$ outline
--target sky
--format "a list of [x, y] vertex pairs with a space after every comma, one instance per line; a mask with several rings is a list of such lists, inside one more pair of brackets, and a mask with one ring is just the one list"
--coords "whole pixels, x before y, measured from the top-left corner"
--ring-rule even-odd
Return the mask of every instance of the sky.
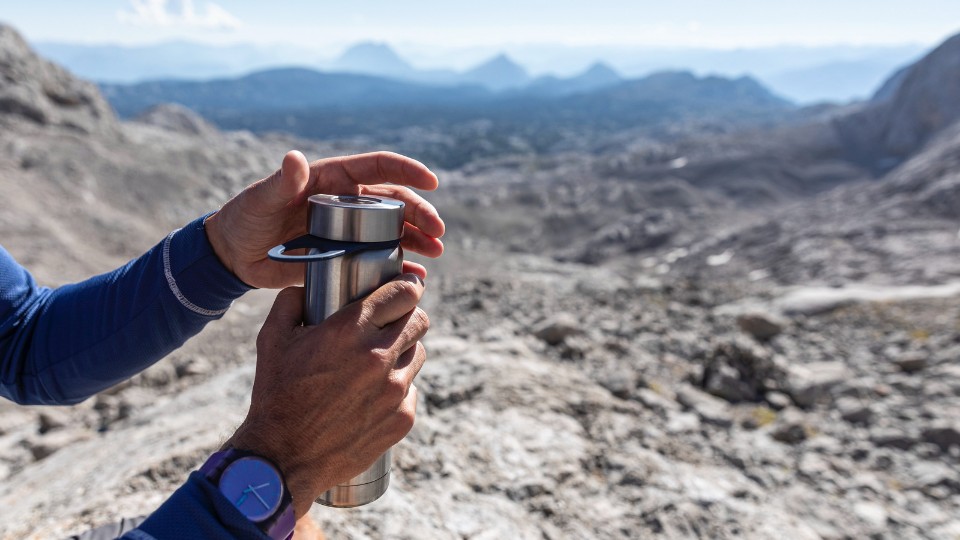
[[52, 0], [40, 1], [0, 0], [0, 19], [17, 27], [32, 42], [143, 44], [175, 40], [221, 43], [285, 44], [311, 48], [342, 47], [358, 41], [373, 40], [423, 48], [458, 48], [503, 46], [507, 44], [589, 46], [679, 47], [732, 49], [785, 45], [818, 46], [838, 44], [850, 45], [933, 44], [960, 30], [960, 0], [673, 0], [484, 0], [480, 2], [453, 2], [449, 0], [354, 0], [337, 2], [300, 0]]

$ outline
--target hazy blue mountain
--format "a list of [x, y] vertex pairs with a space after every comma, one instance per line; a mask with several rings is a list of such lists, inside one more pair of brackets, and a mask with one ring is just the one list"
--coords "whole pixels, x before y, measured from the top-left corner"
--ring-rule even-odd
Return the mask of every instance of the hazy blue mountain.
[[624, 82], [618, 85], [590, 94], [594, 99], [599, 98], [616, 102], [628, 103], [643, 102], [681, 102], [698, 107], [716, 107], [720, 109], [733, 106], [782, 107], [790, 105], [788, 101], [774, 94], [755, 79], [745, 76], [732, 79], [716, 76], [698, 77], [687, 71], [667, 71], [655, 73], [643, 78]]
[[100, 84], [104, 95], [122, 117], [131, 117], [158, 103], [177, 103], [206, 115], [219, 111], [231, 114], [242, 114], [248, 111], [270, 111], [304, 109], [351, 109], [415, 103], [433, 103], [442, 104], [467, 100], [478, 101], [488, 99], [489, 92], [478, 86], [449, 89], [360, 74], [330, 73], [300, 68], [284, 68], [257, 72], [240, 78], [199, 81], [177, 80], [159, 80], [126, 85], [116, 84]]
[[[405, 57], [385, 43], [359, 42], [332, 61], [328, 52], [287, 45], [243, 45], [221, 46], [187, 42], [171, 42], [145, 46], [94, 45], [51, 43], [38, 43], [34, 46], [40, 53], [82, 77], [102, 82], [133, 82], [165, 78], [204, 79], [238, 76], [262, 69], [298, 65], [334, 71], [346, 71], [436, 85], [481, 84], [496, 91], [517, 89], [532, 81], [527, 73], [572, 73], [598, 59], [630, 78], [664, 70], [682, 70], [730, 77], [748, 74], [766, 82], [779, 94], [799, 102], [828, 100], [837, 101], [867, 97], [875, 90], [883, 77], [922, 54], [926, 48], [919, 45], [885, 46], [772, 47], [728, 50], [704, 49], [674, 49], [607, 46], [517, 45], [509, 47], [509, 58], [502, 54], [465, 73], [451, 69], [419, 69], [415, 67], [417, 56]], [[448, 51], [433, 51], [433, 62], [446, 57], [452, 66], [464, 52], [452, 48]], [[554, 79], [541, 77], [537, 82], [551, 86]], [[557, 92], [561, 94], [580, 90], [560, 88]], [[575, 88], [577, 83], [563, 83]]]
[[461, 82], [481, 84], [495, 91], [519, 88], [530, 82], [530, 76], [524, 68], [512, 60], [506, 54], [500, 54], [461, 74]]
[[[121, 116], [131, 117], [158, 103], [171, 102], [186, 106], [224, 129], [247, 129], [255, 132], [284, 131], [311, 138], [330, 138], [364, 135], [382, 140], [409, 128], [425, 127], [465, 139], [474, 136], [467, 126], [486, 125], [487, 140], [493, 147], [478, 146], [474, 151], [492, 153], [518, 135], [540, 149], [547, 149], [572, 130], [579, 133], [602, 132], [623, 128], [643, 130], [672, 129], [699, 129], [704, 125], [726, 130], [736, 125], [780, 119], [793, 107], [750, 78], [697, 77], [685, 72], [661, 73], [575, 94], [554, 96], [523, 92], [493, 92], [479, 85], [444, 87], [419, 84], [358, 74], [326, 73], [303, 69], [284, 69], [260, 72], [234, 79], [220, 79], [203, 82], [172, 80], [125, 85], [102, 85], [103, 93]], [[452, 166], [469, 156], [452, 157], [446, 164]], [[591, 75], [603, 75], [604, 69], [587, 70]]]
[[877, 89], [895, 70], [904, 64], [899, 59], [879, 58], [875, 59], [835, 62], [786, 72], [766, 77], [765, 81], [778, 93], [798, 102], [837, 101], [841, 102], [846, 101], [865, 99], [871, 96]]
[[598, 62], [593, 64], [580, 74], [567, 78], [561, 78], [554, 76], [544, 76], [536, 78], [526, 87], [525, 91], [541, 95], [559, 96], [587, 92], [614, 85], [624, 80], [615, 70], [605, 63]]
[[286, 46], [263, 47], [252, 45], [219, 46], [186, 42], [169, 42], [154, 45], [136, 46], [65, 44], [59, 43], [38, 43], [34, 48], [43, 56], [63, 66], [80, 77], [96, 81], [125, 83], [162, 78], [204, 79], [241, 75], [258, 69], [295, 64], [307, 65], [315, 63], [314, 54]]
[[337, 71], [359, 73], [398, 78], [411, 78], [414, 74], [414, 69], [407, 61], [402, 58], [386, 43], [374, 42], [362, 42], [350, 47], [337, 59], [333, 62], [331, 67]]

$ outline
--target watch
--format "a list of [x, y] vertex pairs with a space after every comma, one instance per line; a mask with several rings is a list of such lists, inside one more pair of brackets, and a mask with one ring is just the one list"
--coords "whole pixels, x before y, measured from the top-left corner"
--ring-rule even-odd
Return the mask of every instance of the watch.
[[273, 540], [283, 540], [291, 538], [296, 521], [291, 496], [284, 483], [282, 475], [277, 467], [268, 459], [246, 451], [234, 449], [229, 449], [213, 453], [200, 469], [200, 473], [209, 481], [219, 488], [220, 492], [248, 519]]

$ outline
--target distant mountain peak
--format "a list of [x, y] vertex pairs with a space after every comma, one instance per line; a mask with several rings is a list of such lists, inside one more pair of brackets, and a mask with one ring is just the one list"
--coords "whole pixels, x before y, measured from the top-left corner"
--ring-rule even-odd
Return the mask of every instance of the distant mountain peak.
[[358, 43], [346, 49], [334, 63], [334, 68], [344, 71], [391, 76], [404, 76], [409, 74], [415, 69], [395, 51], [389, 44], [382, 42], [367, 41]]
[[610, 65], [602, 61], [596, 61], [583, 71], [580, 76], [588, 76], [592, 78], [603, 77], [621, 80], [622, 76]]
[[513, 61], [506, 53], [500, 53], [464, 73], [463, 78], [467, 81], [481, 84], [495, 90], [502, 90], [522, 87], [530, 81], [530, 76], [524, 67]]

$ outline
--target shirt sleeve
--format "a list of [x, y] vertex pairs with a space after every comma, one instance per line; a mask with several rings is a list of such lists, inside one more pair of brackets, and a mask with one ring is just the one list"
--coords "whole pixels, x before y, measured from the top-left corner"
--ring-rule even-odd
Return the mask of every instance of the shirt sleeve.
[[73, 404], [128, 378], [153, 364], [197, 333], [209, 322], [222, 316], [233, 301], [250, 288], [223, 266], [210, 245], [203, 226], [204, 216], [173, 233], [140, 257], [113, 271], [81, 282], [53, 289], [38, 287], [31, 275], [0, 246], [0, 395], [23, 404]]
[[244, 516], [219, 491], [196, 470], [181, 487], [137, 528], [124, 534], [123, 540], [210, 539], [270, 540], [269, 537]]

